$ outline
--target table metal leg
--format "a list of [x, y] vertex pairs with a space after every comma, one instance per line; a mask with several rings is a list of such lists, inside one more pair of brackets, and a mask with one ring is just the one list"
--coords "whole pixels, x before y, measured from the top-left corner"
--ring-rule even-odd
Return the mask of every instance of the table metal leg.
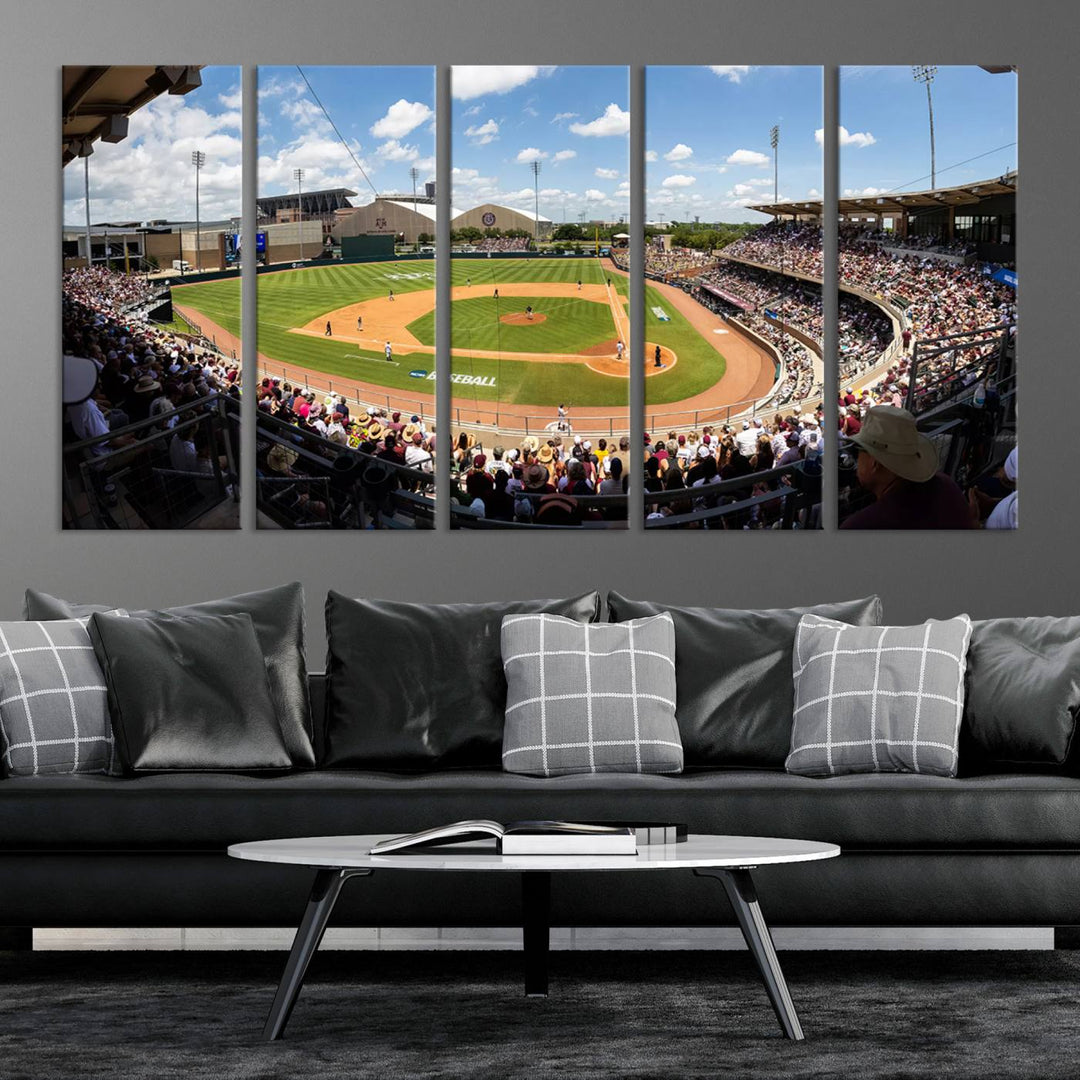
[[694, 873], [699, 876], [716, 878], [721, 881], [737, 918], [744, 938], [757, 964], [771, 1003], [786, 1036], [793, 1040], [802, 1040], [804, 1035], [782, 972], [767, 924], [762, 913], [749, 869], [722, 870], [718, 869], [695, 869]]
[[321, 868], [317, 873], [303, 918], [297, 932], [281, 979], [263, 1031], [263, 1041], [273, 1041], [281, 1038], [300, 993], [309, 964], [321, 941], [333, 909], [345, 881], [354, 876], [369, 876], [371, 870], [353, 871]]
[[522, 874], [523, 939], [525, 972], [525, 996], [548, 996], [548, 959], [550, 928], [550, 900], [551, 872], [527, 871]]

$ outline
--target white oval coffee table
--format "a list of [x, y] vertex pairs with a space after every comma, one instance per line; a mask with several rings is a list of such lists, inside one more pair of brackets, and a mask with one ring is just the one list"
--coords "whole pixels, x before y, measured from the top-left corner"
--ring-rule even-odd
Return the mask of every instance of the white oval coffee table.
[[369, 876], [376, 871], [411, 872], [467, 871], [522, 874], [526, 995], [546, 995], [551, 874], [588, 871], [651, 872], [692, 870], [698, 876], [715, 878], [723, 884], [745, 940], [757, 964], [771, 1002], [787, 1038], [804, 1038], [757, 896], [750, 871], [757, 867], [828, 859], [840, 855], [840, 847], [830, 843], [763, 837], [692, 835], [683, 843], [642, 847], [634, 856], [545, 855], [505, 856], [494, 853], [489, 843], [461, 844], [423, 851], [371, 855], [371, 846], [395, 834], [280, 839], [237, 844], [228, 847], [228, 855], [239, 859], [316, 868], [315, 882], [263, 1032], [267, 1041], [281, 1038], [301, 989], [308, 965], [318, 947], [343, 884], [352, 877]]

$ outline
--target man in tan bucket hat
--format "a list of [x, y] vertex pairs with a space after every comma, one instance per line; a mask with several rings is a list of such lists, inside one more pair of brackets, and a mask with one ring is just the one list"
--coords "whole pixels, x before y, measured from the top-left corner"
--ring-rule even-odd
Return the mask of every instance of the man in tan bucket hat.
[[917, 430], [915, 417], [907, 410], [893, 406], [877, 406], [866, 412], [859, 433], [842, 441], [842, 447], [857, 452], [856, 475], [860, 486], [876, 498], [872, 504], [853, 514], [840, 524], [842, 529], [969, 529], [974, 527], [966, 498], [955, 482], [939, 471], [939, 458], [934, 444]]

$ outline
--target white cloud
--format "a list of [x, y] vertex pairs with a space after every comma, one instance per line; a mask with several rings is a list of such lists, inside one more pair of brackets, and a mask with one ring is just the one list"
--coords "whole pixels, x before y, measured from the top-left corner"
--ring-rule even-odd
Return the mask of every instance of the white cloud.
[[370, 133], [377, 138], [400, 139], [428, 120], [434, 117], [434, 112], [429, 106], [421, 102], [409, 102], [403, 98], [390, 106], [386, 114], [371, 126]]
[[494, 119], [490, 118], [482, 124], [469, 126], [464, 133], [473, 140], [472, 145], [477, 146], [487, 145], [498, 137], [499, 125]]
[[476, 66], [461, 65], [452, 67], [452, 97], [458, 100], [470, 100], [488, 93], [504, 94], [525, 84], [540, 76], [546, 76], [556, 69], [552, 66], [524, 66], [490, 65]]
[[734, 65], [730, 66], [710, 65], [710, 70], [715, 74], [720, 77], [726, 78], [733, 83], [740, 83], [743, 76], [749, 73], [752, 68], [748, 65]]
[[683, 174], [673, 174], [664, 179], [661, 186], [665, 188], [683, 188], [688, 187], [696, 183], [696, 177]]
[[870, 186], [859, 189], [844, 189], [843, 194], [846, 197], [871, 197], [887, 193], [889, 189]]
[[595, 176], [602, 179], [617, 179], [619, 175], [618, 170], [600, 167], [595, 168]]
[[565, 194], [563, 190], [558, 188], [544, 188], [539, 190], [539, 194], [541, 198], [554, 198]]
[[609, 136], [624, 135], [629, 132], [630, 120], [630, 112], [622, 110], [616, 103], [612, 103], [607, 106], [602, 116], [586, 123], [574, 123], [570, 125], [570, 132], [580, 136]]
[[[877, 143], [875, 138], [870, 132], [859, 132], [851, 133], [842, 125], [838, 128], [839, 146], [854, 146], [858, 148], [863, 148]], [[818, 145], [824, 145], [824, 128], [815, 130], [815, 140]]]
[[531, 117], [534, 118], [539, 116], [539, 113], [536, 109], [529, 105], [522, 108], [522, 113]]
[[570, 149], [566, 149], [555, 152], [552, 159], [554, 163], [558, 163], [571, 160], [577, 156], [577, 152]]
[[419, 156], [419, 150], [417, 146], [403, 145], [396, 139], [391, 139], [379, 145], [376, 151], [377, 155], [387, 161], [395, 162], [402, 161], [415, 161]]
[[737, 183], [728, 194], [734, 197], [743, 197], [756, 194], [754, 186], [748, 183]]
[[[92, 220], [147, 220], [160, 217], [184, 220], [194, 217], [194, 170], [190, 164], [191, 150], [200, 149], [206, 153], [206, 164], [200, 175], [200, 212], [204, 221], [232, 217], [240, 214], [241, 141], [239, 111], [228, 107], [217, 114], [207, 110], [229, 104], [205, 91], [183, 96], [162, 95], [131, 116], [128, 138], [118, 144], [97, 143], [89, 164]], [[63, 171], [65, 222], [84, 222], [83, 195], [83, 170], [81, 161]]]
[[624, 196], [629, 194], [630, 188], [630, 182], [624, 179], [618, 186], [616, 190], [616, 196]]
[[218, 96], [219, 101], [226, 109], [235, 110], [239, 110], [242, 106], [242, 89], [238, 86], [225, 93]]
[[480, 102], [464, 110], [463, 117], [469, 117], [479, 115], [483, 110], [484, 102]]
[[814, 188], [810, 188], [807, 192], [807, 199], [822, 199], [822, 193], [818, 189]]
[[303, 130], [319, 131], [329, 133], [332, 129], [321, 108], [312, 100], [303, 97], [292, 100], [283, 100], [280, 107], [281, 115], [292, 121], [295, 126]]
[[502, 197], [509, 202], [522, 202], [526, 200], [533, 201], [535, 194], [534, 189], [530, 187], [524, 187], [515, 191], [505, 192]]
[[552, 118], [551, 123], [556, 123], [571, 119], [577, 118], [580, 114], [576, 112], [559, 112]]
[[542, 160], [548, 158], [548, 153], [537, 148], [533, 147], [526, 147], [519, 152], [514, 160], [518, 163], [527, 163], [537, 159]]
[[726, 158], [726, 163], [732, 165], [744, 165], [762, 167], [768, 166], [771, 162], [771, 158], [763, 153], [740, 148]]
[[653, 150], [647, 150], [645, 154], [645, 158], [646, 162], [654, 162], [658, 160], [658, 155], [657, 151]]
[[688, 145], [681, 143], [677, 143], [673, 148], [664, 155], [665, 160], [671, 162], [676, 162], [690, 158], [693, 154], [693, 149]]
[[591, 202], [602, 201], [606, 201], [607, 197], [604, 192], [595, 188], [587, 188], [584, 194], [585, 199]]

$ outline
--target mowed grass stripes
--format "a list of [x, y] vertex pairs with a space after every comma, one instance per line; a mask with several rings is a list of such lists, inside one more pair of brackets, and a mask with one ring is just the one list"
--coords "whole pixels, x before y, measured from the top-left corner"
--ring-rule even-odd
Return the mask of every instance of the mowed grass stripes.
[[[514, 295], [496, 299], [492, 296], [453, 301], [451, 312], [452, 348], [499, 351], [504, 354], [529, 352], [574, 354], [592, 346], [615, 340], [616, 331], [609, 304], [568, 297], [532, 297]], [[407, 328], [420, 342], [434, 345], [435, 317], [432, 312], [409, 324]], [[535, 321], [522, 324], [508, 324], [501, 320], [509, 314], [524, 316], [526, 307], [532, 305]]]
[[[434, 289], [434, 260], [403, 261], [323, 266], [258, 275], [258, 351], [285, 367], [303, 367], [324, 372], [347, 385], [350, 378], [415, 393], [432, 393], [432, 382], [409, 377], [410, 369], [433, 369], [432, 355], [395, 350], [396, 368], [384, 364], [382, 351], [365, 350], [350, 342], [287, 332], [349, 304], [389, 294]], [[453, 374], [493, 378], [495, 386], [454, 384], [455, 397], [554, 407], [559, 401], [626, 408], [629, 380], [600, 375], [583, 365], [488, 359], [460, 355], [454, 358]], [[723, 358], [653, 290], [648, 288], [645, 318], [647, 339], [675, 349], [680, 360], [673, 372], [646, 380], [649, 404], [679, 401], [714, 384], [724, 372]], [[453, 285], [554, 281], [603, 284], [608, 277], [619, 295], [626, 296], [628, 279], [612, 272], [605, 259], [557, 257], [536, 259], [454, 259], [450, 265]], [[240, 334], [239, 281], [235, 278], [174, 288], [175, 301], [196, 310], [231, 333]], [[521, 330], [527, 351], [571, 352], [598, 342], [584, 334], [575, 348], [536, 346], [536, 331], [544, 332], [545, 325], [501, 328]], [[616, 337], [609, 308], [583, 301], [587, 308], [600, 307], [608, 323], [600, 342]], [[652, 305], [664, 306], [673, 321], [662, 323], [650, 311]], [[473, 337], [471, 348], [497, 349], [499, 345], [481, 344]], [[505, 298], [523, 310], [527, 300]], [[537, 303], [551, 303], [560, 298], [537, 298]], [[457, 349], [471, 347], [454, 339]]]

